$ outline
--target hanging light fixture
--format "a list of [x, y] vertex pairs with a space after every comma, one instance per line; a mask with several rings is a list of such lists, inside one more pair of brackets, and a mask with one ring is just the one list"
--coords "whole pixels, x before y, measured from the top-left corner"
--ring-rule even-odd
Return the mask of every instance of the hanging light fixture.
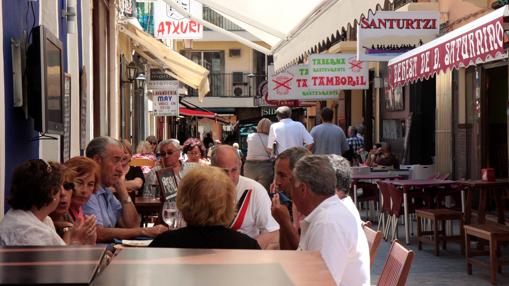
[[137, 73], [137, 69], [138, 70], [134, 61], [131, 61], [127, 66], [128, 78], [130, 82], [134, 81], [137, 77], [136, 78]]
[[145, 85], [146, 79], [145, 75], [142, 73], [141, 73], [136, 77], [135, 81], [136, 79], [136, 86], [141, 89], [143, 89]]

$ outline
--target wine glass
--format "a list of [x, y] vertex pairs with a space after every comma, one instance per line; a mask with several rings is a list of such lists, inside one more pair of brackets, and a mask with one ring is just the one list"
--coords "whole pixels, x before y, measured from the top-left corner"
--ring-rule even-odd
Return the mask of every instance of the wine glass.
[[171, 229], [175, 229], [177, 226], [177, 221], [178, 211], [176, 206], [176, 202], [172, 201], [166, 201], [163, 206], [162, 216], [163, 220], [168, 226]]

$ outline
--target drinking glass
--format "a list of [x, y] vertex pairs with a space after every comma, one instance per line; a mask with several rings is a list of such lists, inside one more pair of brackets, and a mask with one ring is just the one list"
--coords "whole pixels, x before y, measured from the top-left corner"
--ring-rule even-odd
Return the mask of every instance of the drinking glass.
[[163, 220], [168, 226], [171, 230], [177, 228], [178, 218], [178, 210], [176, 206], [176, 202], [172, 201], [166, 201], [163, 206], [162, 216]]

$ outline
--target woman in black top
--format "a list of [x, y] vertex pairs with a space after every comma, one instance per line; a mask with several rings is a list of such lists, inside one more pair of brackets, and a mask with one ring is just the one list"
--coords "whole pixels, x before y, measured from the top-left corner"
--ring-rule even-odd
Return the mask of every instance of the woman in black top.
[[160, 235], [150, 244], [150, 247], [198, 248], [233, 249], [260, 249], [257, 241], [246, 235], [233, 230], [228, 227], [234, 217], [235, 211], [236, 194], [235, 187], [229, 177], [220, 168], [204, 166], [191, 169], [181, 181], [177, 195], [177, 206], [187, 224], [186, 227], [175, 230], [171, 230]]

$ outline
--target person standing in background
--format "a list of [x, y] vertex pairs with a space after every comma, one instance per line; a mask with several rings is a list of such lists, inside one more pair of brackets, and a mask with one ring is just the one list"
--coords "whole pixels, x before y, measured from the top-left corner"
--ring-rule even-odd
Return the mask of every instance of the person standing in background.
[[311, 131], [311, 135], [315, 143], [312, 150], [314, 154], [334, 154], [341, 155], [345, 152], [349, 150], [349, 148], [345, 134], [343, 130], [338, 126], [332, 123], [333, 116], [333, 112], [330, 108], [326, 107], [321, 110], [321, 116], [322, 124], [315, 126]]
[[271, 153], [267, 147], [268, 135], [272, 122], [266, 118], [262, 118], [257, 125], [256, 132], [248, 135], [246, 140], [248, 145], [246, 159], [244, 166], [244, 175], [262, 184], [266, 190], [270, 190], [270, 185], [273, 180], [274, 172], [274, 165], [271, 159]]
[[292, 147], [301, 147], [305, 146], [308, 150], [312, 150], [314, 141], [313, 138], [302, 123], [291, 119], [291, 109], [287, 106], [282, 106], [276, 109], [276, 116], [280, 122], [271, 125], [269, 132], [267, 146], [270, 152], [277, 156], [279, 154]]

